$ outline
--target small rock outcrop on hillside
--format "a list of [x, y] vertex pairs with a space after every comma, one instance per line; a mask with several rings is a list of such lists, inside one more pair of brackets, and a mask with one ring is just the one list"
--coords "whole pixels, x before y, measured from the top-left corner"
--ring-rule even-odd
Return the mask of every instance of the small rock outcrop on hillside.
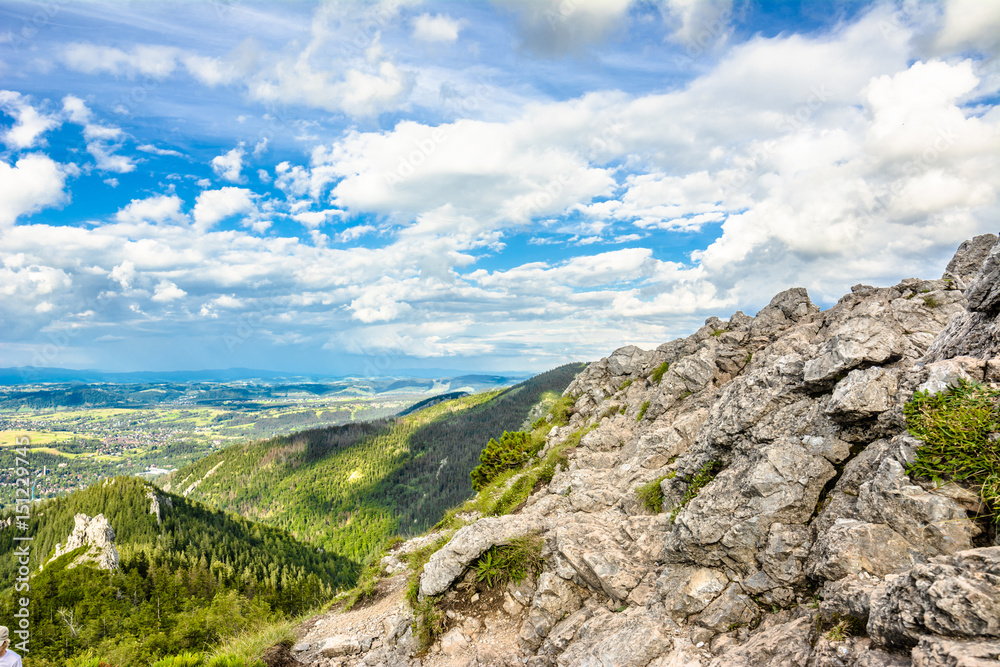
[[79, 554], [67, 567], [71, 568], [85, 562], [91, 562], [101, 569], [114, 570], [119, 567], [119, 556], [115, 543], [115, 533], [103, 514], [99, 514], [93, 517], [81, 513], [74, 516], [75, 527], [64, 544], [57, 544], [50, 562], [66, 554], [83, 547], [87, 547], [86, 551]]
[[[1000, 548], [995, 529], [977, 518], [979, 496], [954, 484], [939, 487], [906, 474], [921, 443], [907, 433], [902, 408], [917, 389], [939, 392], [961, 379], [1000, 384], [1000, 244], [988, 234], [963, 244], [940, 280], [907, 279], [892, 287], [856, 286], [833, 307], [822, 312], [800, 287], [782, 292], [754, 317], [738, 312], [727, 320], [711, 318], [693, 335], [647, 351], [629, 346], [587, 366], [565, 392], [575, 400], [569, 424], [551, 430], [542, 456], [588, 429], [563, 465], [512, 515], [478, 519], [459, 529], [424, 566], [420, 594], [464, 599], [469, 566], [491, 547], [533, 533], [544, 539], [540, 576], [505, 591], [502, 608], [480, 609], [469, 598], [467, 611], [449, 615], [443, 638], [418, 658], [399, 653], [400, 636], [374, 638], [369, 651], [353, 650], [335, 658], [303, 652], [299, 659], [314, 664], [374, 665], [691, 666], [889, 667], [1000, 664]], [[519, 628], [503, 649], [478, 650], [489, 637], [488, 624], [469, 622], [478, 614], [494, 614]], [[662, 495], [662, 512], [650, 508], [637, 491], [652, 484]]]

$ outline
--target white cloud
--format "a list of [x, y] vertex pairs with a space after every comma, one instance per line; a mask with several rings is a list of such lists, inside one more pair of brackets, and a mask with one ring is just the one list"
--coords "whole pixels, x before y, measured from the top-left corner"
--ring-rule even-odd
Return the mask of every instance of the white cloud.
[[118, 126], [110, 126], [92, 122], [93, 113], [82, 99], [68, 94], [63, 100], [63, 113], [72, 122], [84, 126], [83, 135], [86, 142], [87, 150], [94, 158], [98, 169], [118, 173], [130, 173], [136, 169], [135, 161], [131, 158], [117, 153], [123, 144], [125, 134]]
[[632, 0], [498, 0], [498, 4], [509, 6], [519, 12], [521, 19], [522, 44], [527, 49], [540, 55], [557, 56], [579, 52], [602, 41], [612, 32], [623, 26]]
[[177, 60], [180, 50], [173, 47], [153, 45], [142, 45], [133, 47], [129, 52], [117, 48], [77, 42], [66, 45], [61, 54], [63, 64], [73, 70], [89, 74], [109, 73], [113, 75], [123, 75], [132, 77], [140, 75], [162, 80], [173, 73], [177, 65]]
[[688, 54], [694, 56], [724, 40], [728, 35], [731, 29], [728, 22], [731, 17], [733, 0], [663, 0], [663, 8], [674, 24], [674, 31], [670, 37], [686, 45]]
[[232, 63], [215, 58], [200, 56], [192, 54], [186, 54], [181, 57], [181, 60], [188, 71], [195, 79], [208, 86], [213, 87], [232, 83], [237, 77], [236, 69]]
[[353, 312], [353, 318], [365, 323], [382, 322], [392, 321], [411, 311], [412, 307], [407, 303], [398, 300], [399, 287], [395, 282], [388, 279], [384, 279], [378, 283], [366, 288], [361, 296], [351, 301], [350, 308]]
[[457, 41], [463, 22], [456, 20], [447, 15], [437, 14], [433, 16], [429, 14], [423, 14], [413, 19], [413, 37], [418, 40], [430, 42], [443, 42], [452, 43]]
[[140, 151], [159, 156], [183, 157], [183, 154], [178, 151], [171, 149], [163, 149], [151, 144], [144, 144], [135, 147]]
[[114, 267], [108, 276], [108, 278], [117, 282], [125, 289], [131, 288], [136, 277], [135, 264], [130, 260], [125, 259], [121, 264]]
[[319, 211], [307, 211], [295, 214], [290, 217], [309, 228], [316, 228], [323, 224], [332, 217], [340, 217], [344, 212], [336, 209], [330, 209]]
[[60, 122], [56, 117], [41, 113], [30, 103], [29, 99], [17, 92], [6, 90], [0, 90], [0, 109], [15, 119], [15, 124], [2, 132], [2, 141], [10, 148], [16, 150], [32, 148], [40, 143], [41, 136], [50, 130], [59, 126]]
[[211, 166], [216, 175], [225, 180], [236, 183], [246, 180], [240, 175], [243, 167], [243, 158], [246, 154], [242, 144], [229, 151], [212, 159]]
[[121, 223], [161, 223], [167, 221], [181, 221], [187, 219], [180, 209], [183, 201], [177, 196], [158, 195], [144, 199], [134, 199], [126, 206], [116, 213], [115, 220]]
[[255, 210], [255, 203], [256, 195], [248, 189], [233, 187], [224, 187], [220, 189], [205, 191], [199, 194], [192, 212], [196, 227], [202, 230], [207, 230], [220, 221], [233, 215], [249, 213]]
[[948, 0], [945, 4], [945, 18], [944, 25], [937, 37], [937, 46], [941, 51], [946, 51], [972, 47], [984, 49], [996, 55], [1000, 55], [1000, 3], [980, 0]]
[[41, 154], [30, 154], [22, 157], [12, 166], [5, 161], [0, 160], [0, 229], [13, 224], [20, 216], [36, 212], [44, 208], [58, 206], [69, 199], [64, 187], [67, 174], [66, 167]]
[[153, 301], [166, 303], [177, 300], [187, 295], [187, 293], [168, 280], [161, 280], [156, 286], [154, 294], [151, 298]]

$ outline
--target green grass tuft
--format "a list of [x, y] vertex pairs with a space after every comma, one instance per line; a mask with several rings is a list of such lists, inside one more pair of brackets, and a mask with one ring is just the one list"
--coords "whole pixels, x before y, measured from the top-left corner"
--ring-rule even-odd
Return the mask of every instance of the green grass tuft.
[[485, 582], [489, 588], [506, 584], [509, 580], [519, 584], [525, 577], [540, 572], [542, 563], [541, 554], [543, 542], [536, 534], [515, 539], [510, 544], [493, 546], [478, 558], [473, 565], [477, 582]]
[[650, 404], [649, 400], [644, 401], [637, 416], [637, 421], [641, 421], [645, 415], [648, 409]]
[[649, 378], [652, 383], [658, 385], [662, 380], [663, 375], [666, 373], [669, 368], [669, 362], [663, 362], [653, 371]]
[[627, 379], [619, 386], [618, 390], [619, 392], [624, 390], [627, 388], [633, 383], [633, 379]]
[[646, 509], [654, 513], [661, 513], [664, 498], [660, 483], [669, 476], [664, 475], [636, 489], [636, 494], [643, 505]]
[[681, 501], [672, 511], [670, 517], [670, 522], [673, 523], [681, 510], [689, 502], [699, 494], [700, 490], [713, 480], [718, 472], [722, 468], [720, 463], [713, 461], [709, 461], [700, 468], [692, 478], [683, 496]]
[[987, 508], [987, 518], [1000, 525], [1000, 443], [991, 439], [991, 435], [1000, 432], [1000, 391], [981, 384], [962, 380], [957, 386], [933, 395], [926, 392], [917, 392], [903, 408], [909, 432], [925, 444], [916, 451], [916, 461], [906, 469], [911, 476], [929, 478], [939, 483], [949, 479], [976, 487]]

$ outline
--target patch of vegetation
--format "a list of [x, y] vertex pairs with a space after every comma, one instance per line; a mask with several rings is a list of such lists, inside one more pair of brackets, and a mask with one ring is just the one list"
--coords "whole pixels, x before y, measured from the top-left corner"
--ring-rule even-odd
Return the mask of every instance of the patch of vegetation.
[[478, 558], [473, 565], [477, 581], [485, 583], [490, 588], [505, 584], [508, 580], [519, 584], [525, 577], [539, 573], [542, 564], [541, 553], [544, 542], [535, 534], [514, 539], [510, 544], [493, 546]]
[[641, 421], [645, 415], [649, 407], [651, 402], [648, 400], [644, 401], [637, 416], [637, 421]]
[[693, 391], [687, 390], [678, 396], [678, 401], [683, 400], [693, 395]]
[[599, 419], [600, 421], [615, 414], [619, 412], [619, 406], [611, 406], [602, 413]]
[[661, 383], [663, 376], [669, 369], [669, 362], [663, 362], [652, 372], [649, 378], [652, 383], [657, 385]]
[[727, 330], [723, 329], [714, 329], [711, 335], [715, 337], [718, 337], [722, 335]]
[[843, 641], [851, 636], [856, 636], [864, 634], [866, 626], [857, 619], [845, 616], [835, 615], [834, 619], [835, 623], [825, 634], [826, 638], [831, 641]]
[[636, 493], [640, 501], [647, 510], [657, 514], [661, 512], [664, 498], [660, 483], [669, 476], [665, 475], [637, 488]]
[[562, 426], [567, 424], [573, 407], [579, 396], [566, 395], [559, 398], [552, 407], [549, 413], [552, 418], [550, 424], [556, 426]]
[[670, 520], [672, 524], [683, 507], [699, 494], [700, 490], [713, 480], [718, 472], [721, 468], [721, 464], [714, 461], [708, 461], [693, 476], [683, 496], [681, 502], [671, 511]]
[[491, 438], [481, 453], [479, 458], [480, 464], [471, 471], [472, 486], [476, 491], [480, 490], [499, 475], [509, 470], [521, 467], [540, 450], [544, 443], [544, 437], [533, 437], [534, 434], [522, 431], [510, 432], [504, 431], [499, 440]]
[[619, 392], [624, 390], [627, 388], [633, 383], [633, 379], [627, 379], [619, 386], [618, 390]]
[[947, 480], [953, 480], [976, 488], [987, 507], [987, 518], [1000, 525], [1000, 443], [993, 439], [1000, 430], [1000, 391], [981, 384], [962, 380], [956, 386], [933, 395], [927, 392], [918, 392], [903, 408], [909, 432], [925, 444], [916, 451], [916, 460], [906, 469], [909, 475], [929, 478], [940, 484]]
[[928, 296], [922, 298], [924, 305], [929, 308], [936, 308], [940, 306], [940, 302], [933, 297]]

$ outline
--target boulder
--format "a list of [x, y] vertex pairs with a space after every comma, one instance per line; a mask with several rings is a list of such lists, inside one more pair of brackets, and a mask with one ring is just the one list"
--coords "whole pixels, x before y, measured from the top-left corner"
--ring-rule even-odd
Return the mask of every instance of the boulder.
[[890, 580], [872, 596], [870, 615], [867, 628], [870, 636], [884, 646], [901, 648], [915, 646], [924, 635], [936, 635], [944, 638], [987, 640], [1000, 639], [1000, 546], [968, 550], [954, 555], [937, 557], [926, 563], [916, 565], [904, 574]]
[[911, 651], [912, 667], [994, 667], [1000, 663], [1000, 641], [983, 641], [953, 640], [935, 637], [921, 637], [920, 641]]
[[998, 240], [997, 234], [984, 234], [965, 241], [961, 244], [945, 269], [942, 279], [953, 281], [958, 289], [964, 290], [973, 279], [977, 276]]
[[438, 595], [446, 590], [464, 571], [469, 564], [493, 546], [508, 544], [515, 539], [543, 530], [548, 526], [542, 518], [517, 515], [484, 518], [474, 523], [459, 529], [446, 545], [433, 554], [426, 565], [420, 579], [420, 594], [424, 596]]

